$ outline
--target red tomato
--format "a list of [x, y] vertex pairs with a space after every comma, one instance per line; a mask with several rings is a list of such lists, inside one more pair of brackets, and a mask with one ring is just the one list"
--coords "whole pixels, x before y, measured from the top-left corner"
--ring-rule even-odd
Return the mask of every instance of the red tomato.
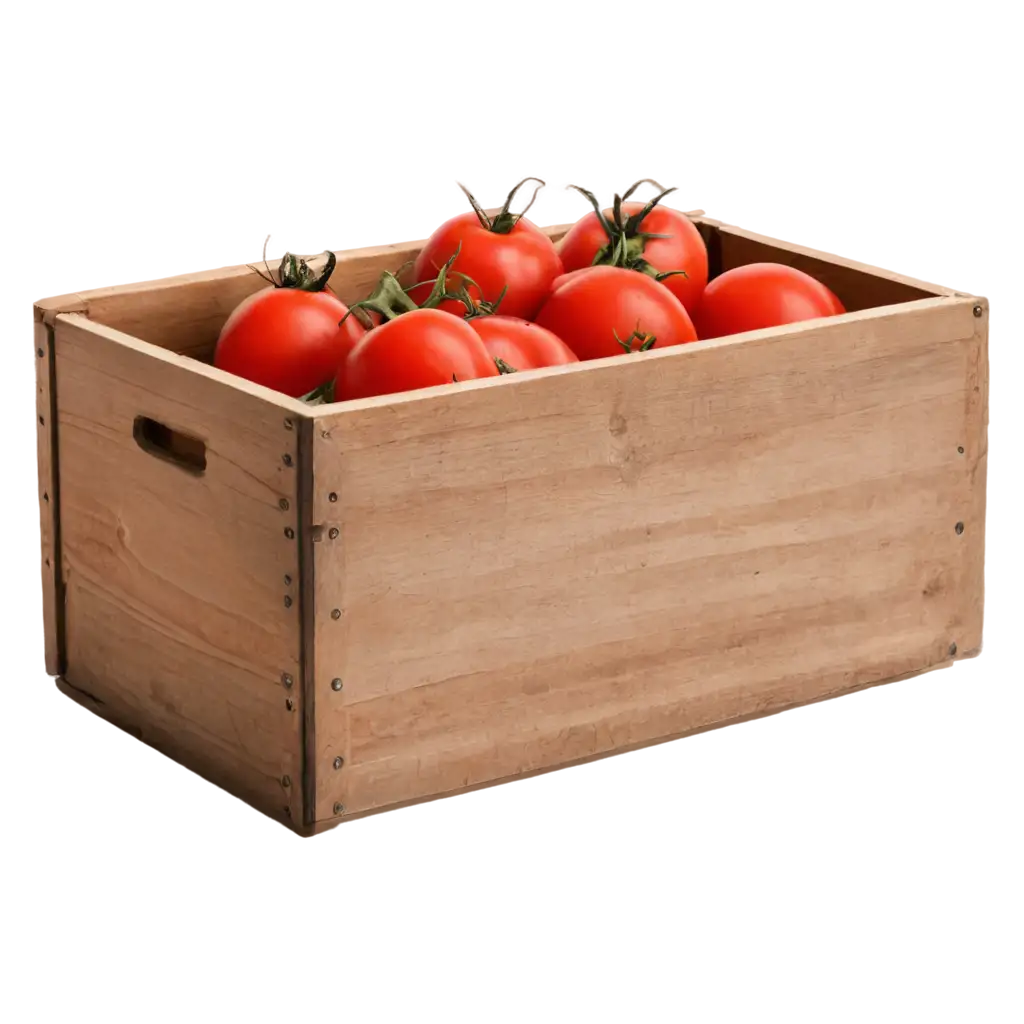
[[[475, 210], [451, 218], [435, 231], [417, 257], [412, 273], [413, 280], [418, 283], [435, 278], [446, 262], [459, 251], [451, 270], [456, 279], [459, 272], [469, 278], [469, 292], [473, 299], [494, 303], [501, 299], [499, 311], [504, 315], [531, 319], [547, 296], [552, 280], [562, 272], [562, 264], [550, 238], [521, 214], [509, 214], [508, 208], [522, 182], [510, 194], [501, 212], [492, 218], [485, 214], [470, 193], [466, 192]], [[447, 300], [438, 307], [461, 316], [466, 310], [457, 302]], [[429, 285], [409, 290], [414, 299], [421, 301], [429, 290]]]
[[[708, 280], [708, 258], [706, 246], [696, 226], [682, 212], [657, 205], [618, 201], [619, 210], [605, 209], [598, 216], [596, 199], [584, 190], [579, 190], [594, 203], [596, 211], [585, 216], [572, 227], [562, 239], [558, 248], [565, 270], [570, 271], [600, 263], [660, 274], [680, 270], [686, 274], [672, 274], [661, 279], [661, 283], [677, 297], [692, 315]], [[664, 234], [666, 238], [643, 238], [644, 234]], [[625, 195], [632, 194], [636, 184]]]
[[833, 292], [808, 274], [794, 268], [774, 263], [756, 263], [735, 268], [720, 275], [708, 284], [694, 318], [700, 338], [713, 338], [810, 319], [845, 313], [845, 308]]
[[482, 340], [490, 356], [494, 359], [500, 359], [516, 370], [523, 370], [563, 364], [580, 361], [571, 349], [556, 335], [535, 323], [516, 318], [499, 315], [475, 317], [467, 321]]
[[270, 287], [252, 294], [234, 310], [222, 328], [214, 355], [214, 366], [293, 397], [306, 395], [330, 380], [340, 362], [365, 331], [355, 318], [350, 316], [339, 330], [339, 323], [348, 311], [346, 306], [332, 294], [322, 291], [307, 291], [292, 287]]
[[400, 392], [471, 379], [498, 375], [498, 370], [477, 333], [463, 320], [437, 309], [416, 309], [384, 323], [365, 334], [352, 349], [338, 375], [336, 385], [336, 399], [343, 400]]
[[536, 322], [561, 338], [580, 359], [592, 359], [646, 349], [654, 345], [662, 347], [696, 341], [697, 336], [686, 309], [674, 295], [648, 275], [616, 267], [596, 266], [566, 274], [555, 282], [552, 293], [536, 318]]

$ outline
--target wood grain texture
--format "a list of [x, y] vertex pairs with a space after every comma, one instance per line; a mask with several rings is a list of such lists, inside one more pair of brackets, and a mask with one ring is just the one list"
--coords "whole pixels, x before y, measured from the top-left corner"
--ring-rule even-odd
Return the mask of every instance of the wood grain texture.
[[975, 529], [958, 536], [953, 527], [977, 501], [980, 459], [960, 456], [965, 437], [978, 450], [980, 355], [974, 300], [946, 297], [648, 354], [317, 410], [313, 439], [315, 562], [317, 821], [329, 822], [338, 801], [352, 815], [439, 795], [800, 704], [943, 664], [981, 612]]
[[55, 676], [63, 671], [64, 645], [62, 588], [60, 577], [60, 541], [57, 415], [52, 329], [39, 321], [34, 326], [34, 354], [36, 370], [36, 410], [38, 493], [40, 516], [41, 568], [45, 666], [48, 673]]
[[754, 233], [704, 217], [702, 230], [709, 246], [709, 263], [714, 274], [752, 263], [775, 262], [794, 267], [816, 278], [836, 293], [849, 312], [937, 296], [956, 296], [956, 291], [841, 257]]
[[[38, 319], [49, 322], [62, 313], [76, 312], [96, 322], [163, 348], [204, 361], [210, 361], [221, 327], [234, 308], [244, 299], [267, 285], [247, 264], [148, 282], [111, 287], [45, 299], [36, 304]], [[423, 240], [335, 252], [338, 261], [329, 283], [344, 303], [351, 303], [369, 295], [383, 270], [396, 271], [404, 263], [414, 258], [423, 244]], [[546, 229], [553, 238], [560, 238], [568, 226], [562, 225]]]
[[[298, 429], [286, 409], [254, 392], [227, 385], [195, 364], [72, 314], [55, 318], [57, 385], [60, 399], [62, 571], [66, 589], [67, 682], [103, 705], [106, 715], [190, 767], [283, 821], [302, 822], [302, 792], [299, 575], [296, 462]], [[198, 476], [142, 450], [132, 435], [137, 416], [144, 416], [206, 442], [206, 471]]]

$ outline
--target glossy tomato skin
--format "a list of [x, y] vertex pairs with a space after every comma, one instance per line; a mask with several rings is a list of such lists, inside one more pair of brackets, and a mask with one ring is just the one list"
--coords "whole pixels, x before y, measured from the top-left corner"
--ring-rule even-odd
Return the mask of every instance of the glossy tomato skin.
[[253, 293], [236, 308], [222, 327], [214, 356], [214, 366], [293, 397], [306, 395], [331, 379], [339, 363], [365, 331], [354, 317], [349, 317], [340, 329], [338, 324], [349, 310], [333, 294], [280, 287], [271, 287]]
[[[468, 212], [450, 219], [434, 232], [416, 259], [412, 274], [414, 282], [424, 282], [434, 279], [447, 260], [459, 249], [459, 254], [448, 277], [453, 286], [459, 286], [458, 271], [473, 279], [480, 289], [469, 287], [471, 297], [495, 303], [507, 284], [507, 291], [498, 310], [503, 315], [532, 319], [549, 292], [551, 283], [563, 270], [561, 261], [550, 238], [529, 220], [521, 217], [508, 233], [496, 233], [485, 228], [474, 212]], [[466, 312], [463, 305], [447, 299], [439, 308], [460, 316]], [[417, 302], [422, 302], [430, 291], [427, 285], [409, 291]]]
[[419, 309], [401, 315], [367, 332], [351, 350], [338, 374], [335, 387], [335, 398], [345, 400], [388, 394], [451, 383], [454, 377], [459, 381], [498, 375], [499, 371], [476, 332], [463, 320], [437, 309]]
[[[641, 232], [670, 235], [666, 238], [646, 240], [642, 256], [656, 271], [684, 270], [687, 276], [673, 275], [660, 282], [679, 299], [691, 315], [698, 304], [708, 279], [708, 258], [706, 246], [696, 226], [681, 212], [658, 205], [650, 212], [641, 224]], [[591, 266], [595, 257], [608, 243], [608, 238], [596, 214], [592, 212], [573, 225], [558, 246], [565, 270], [569, 271]], [[622, 203], [623, 220], [643, 209], [643, 203]], [[604, 211], [606, 217], [612, 219], [611, 209]]]
[[560, 338], [540, 325], [521, 319], [499, 315], [475, 317], [467, 322], [480, 337], [489, 355], [494, 359], [501, 359], [517, 371], [578, 362], [578, 357]]
[[785, 265], [772, 263], [756, 263], [735, 268], [724, 273], [710, 282], [694, 317], [699, 336], [703, 338], [713, 338], [843, 313], [845, 308], [833, 292], [808, 274]]
[[697, 335], [686, 309], [674, 295], [648, 275], [617, 267], [598, 266], [568, 273], [556, 281], [551, 294], [536, 318], [536, 322], [562, 339], [581, 360], [625, 354], [616, 337], [626, 342], [634, 332], [654, 336], [656, 349], [696, 341]]

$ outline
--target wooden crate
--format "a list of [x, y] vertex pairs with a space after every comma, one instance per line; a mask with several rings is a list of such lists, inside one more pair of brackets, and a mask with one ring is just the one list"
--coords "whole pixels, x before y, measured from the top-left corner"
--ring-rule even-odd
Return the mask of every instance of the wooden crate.
[[[807, 270], [841, 296], [847, 315], [659, 351], [314, 408], [218, 371], [208, 364], [220, 326], [233, 306], [264, 283], [245, 266], [62, 297], [36, 304], [41, 532], [47, 667], [65, 693], [302, 834], [315, 833], [349, 818], [544, 771], [812, 702], [949, 664], [981, 649], [987, 406], [987, 304], [984, 300], [697, 217], [716, 271], [770, 259]], [[346, 302], [364, 296], [380, 273], [412, 258], [420, 242], [339, 253], [332, 284]]]

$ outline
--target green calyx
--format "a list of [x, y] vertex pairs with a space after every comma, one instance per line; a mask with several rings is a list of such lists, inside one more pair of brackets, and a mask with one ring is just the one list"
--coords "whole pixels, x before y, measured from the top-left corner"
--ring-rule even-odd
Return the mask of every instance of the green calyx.
[[[365, 299], [353, 304], [339, 323], [339, 328], [350, 315], [355, 315], [365, 327], [369, 328], [373, 325], [366, 311], [375, 313], [387, 322], [413, 310], [438, 308], [443, 301], [450, 300], [462, 303], [466, 308], [465, 318], [490, 314], [496, 309], [504, 294], [493, 304], [474, 300], [469, 292], [469, 285], [479, 288], [473, 280], [458, 272], [454, 272], [461, 280], [457, 289], [450, 286], [449, 277], [452, 266], [460, 253], [459, 248], [442, 267], [434, 281], [419, 282], [404, 289], [395, 273], [388, 271], [383, 272], [374, 291]], [[425, 301], [418, 304], [408, 292], [429, 283], [433, 285]]]
[[[308, 259], [286, 252], [279, 263], [276, 280], [270, 269], [266, 257], [266, 249], [270, 236], [268, 235], [263, 247], [263, 262], [266, 273], [250, 265], [250, 269], [276, 288], [287, 288], [310, 292], [319, 292], [325, 290], [336, 264], [336, 256], [332, 251], [326, 251], [318, 257]], [[323, 264], [316, 270], [311, 264], [312, 259], [323, 259]]]
[[[457, 183], [468, 199], [481, 224], [486, 230], [499, 234], [508, 234], [519, 222], [533, 204], [540, 189], [546, 184], [543, 180], [536, 177], [527, 177], [517, 184], [510, 192], [503, 207], [493, 218], [489, 217], [469, 190], [462, 183]], [[538, 183], [528, 204], [522, 211], [516, 214], [511, 213], [509, 209], [519, 189], [530, 180]]]
[[304, 402], [311, 405], [330, 404], [334, 402], [335, 398], [335, 380], [331, 379], [307, 394], [300, 397], [300, 401]]
[[[581, 193], [592, 205], [599, 222], [608, 239], [607, 243], [596, 253], [592, 265], [603, 265], [620, 267], [644, 273], [660, 281], [668, 277], [677, 275], [688, 276], [684, 270], [657, 271], [645, 258], [645, 248], [648, 240], [672, 236], [641, 231], [641, 226], [646, 217], [661, 201], [664, 197], [675, 191], [675, 187], [666, 189], [652, 179], [640, 179], [622, 194], [614, 195], [612, 219], [608, 218], [593, 193], [574, 184], [568, 187]], [[650, 184], [659, 189], [659, 193], [640, 210], [624, 219], [622, 208], [624, 202], [643, 184]]]
[[641, 352], [645, 352], [651, 349], [656, 343], [656, 336], [639, 331], [639, 321], [636, 327], [627, 339], [623, 339], [618, 336], [617, 332], [613, 329], [613, 333], [616, 341], [623, 349], [625, 353]]

